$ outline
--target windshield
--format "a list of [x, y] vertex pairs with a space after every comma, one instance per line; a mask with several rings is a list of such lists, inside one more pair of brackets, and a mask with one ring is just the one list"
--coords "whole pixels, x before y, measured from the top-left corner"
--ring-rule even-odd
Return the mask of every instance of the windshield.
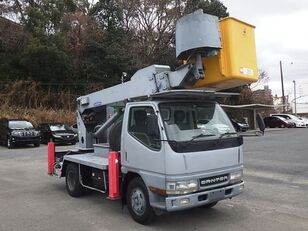
[[285, 122], [289, 122], [288, 121], [286, 118], [279, 116], [276, 117]]
[[66, 126], [63, 124], [51, 124], [53, 125], [49, 125], [51, 131], [55, 132], [56, 131], [63, 131], [68, 130]]
[[[220, 138], [222, 134], [231, 133], [235, 133], [234, 127], [229, 119], [221, 107], [217, 104], [213, 102], [195, 103], [190, 102], [186, 103], [180, 102], [182, 103], [161, 103], [159, 106], [160, 111], [164, 124], [167, 136], [169, 140], [178, 141], [204, 140], [215, 139]], [[223, 136], [223, 138], [227, 138], [229, 136]]]
[[294, 120], [294, 117], [293, 119], [289, 116], [291, 115], [282, 114], [278, 114], [276, 115], [272, 115], [274, 116], [281, 117], [289, 121], [290, 120]]
[[33, 126], [30, 122], [21, 120], [22, 121], [9, 121], [9, 128], [12, 129], [30, 129], [34, 128]]
[[291, 119], [292, 120], [298, 121], [299, 119], [299, 118], [293, 115], [289, 115], [289, 116]]

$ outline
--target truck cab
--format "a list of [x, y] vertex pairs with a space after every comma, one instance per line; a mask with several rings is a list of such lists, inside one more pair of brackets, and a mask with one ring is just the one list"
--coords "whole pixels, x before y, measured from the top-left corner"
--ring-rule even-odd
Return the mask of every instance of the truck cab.
[[173, 211], [215, 203], [220, 200], [238, 195], [243, 189], [242, 172], [243, 167], [242, 138], [237, 135], [231, 122], [219, 104], [214, 101], [189, 101], [185, 100], [177, 101], [162, 100], [127, 104], [123, 118], [121, 152], [121, 170], [123, 174], [134, 173], [140, 176], [148, 189], [150, 205], [154, 208], [169, 211]]
[[[148, 100], [127, 102], [122, 108], [118, 109], [118, 116], [114, 117], [110, 130], [107, 143], [99, 143], [93, 144], [93, 150], [88, 149], [63, 153], [57, 153], [54, 175], [66, 177], [66, 185], [69, 194], [75, 197], [83, 195], [86, 188], [110, 194], [112, 181], [118, 187], [119, 193], [117, 199], [121, 198], [123, 204], [128, 206], [129, 211], [134, 220], [142, 224], [147, 224], [158, 214], [164, 211], [171, 212], [200, 206], [207, 207], [213, 207], [218, 201], [236, 196], [242, 192], [244, 187], [243, 176], [243, 153], [242, 148], [243, 138], [237, 134], [229, 118], [217, 102], [203, 92], [194, 92], [194, 98], [186, 90], [180, 93], [176, 92], [177, 98], [156, 96]], [[118, 164], [119, 175], [112, 179], [110, 170], [112, 166], [108, 159], [108, 155], [112, 150], [119, 154], [116, 160]], [[95, 118], [95, 112], [90, 114]]]

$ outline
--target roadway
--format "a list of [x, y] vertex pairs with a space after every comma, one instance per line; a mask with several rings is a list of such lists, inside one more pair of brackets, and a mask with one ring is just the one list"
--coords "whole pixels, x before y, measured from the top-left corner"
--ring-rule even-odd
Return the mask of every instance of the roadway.
[[[308, 230], [308, 129], [286, 129], [271, 131], [260, 137], [244, 137], [245, 179], [245, 190], [243, 194], [235, 198], [221, 202], [212, 209], [195, 208], [191, 210], [161, 215], [151, 226], [147, 227], [135, 223], [131, 218], [126, 208], [122, 209], [121, 203], [107, 200], [104, 196], [98, 193], [91, 193], [81, 198], [72, 198], [66, 192], [64, 179], [57, 179], [46, 174], [46, 145], [36, 148], [18, 148], [9, 150], [4, 147], [0, 146], [0, 231], [35, 231], [50, 230], [54, 231], [117, 230], [220, 230], [280, 230]], [[63, 145], [61, 149], [71, 148]]]

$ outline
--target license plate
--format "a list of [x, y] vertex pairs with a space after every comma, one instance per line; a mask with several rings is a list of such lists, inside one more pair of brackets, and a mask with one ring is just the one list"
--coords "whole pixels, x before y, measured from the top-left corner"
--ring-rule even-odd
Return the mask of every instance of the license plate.
[[224, 199], [225, 195], [225, 190], [218, 190], [220, 191], [216, 191], [209, 193], [209, 200], [213, 201], [217, 201], [223, 199]]

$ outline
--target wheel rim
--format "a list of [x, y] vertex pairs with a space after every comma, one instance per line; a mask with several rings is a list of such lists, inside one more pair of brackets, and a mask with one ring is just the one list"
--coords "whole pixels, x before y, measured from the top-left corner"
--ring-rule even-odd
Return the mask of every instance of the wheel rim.
[[68, 174], [67, 178], [68, 186], [69, 190], [72, 191], [74, 190], [76, 183], [74, 177], [74, 175], [72, 171], [71, 170]]
[[135, 188], [132, 192], [131, 197], [131, 206], [133, 210], [137, 215], [141, 215], [144, 214], [146, 207], [146, 202], [144, 194], [139, 188]]

